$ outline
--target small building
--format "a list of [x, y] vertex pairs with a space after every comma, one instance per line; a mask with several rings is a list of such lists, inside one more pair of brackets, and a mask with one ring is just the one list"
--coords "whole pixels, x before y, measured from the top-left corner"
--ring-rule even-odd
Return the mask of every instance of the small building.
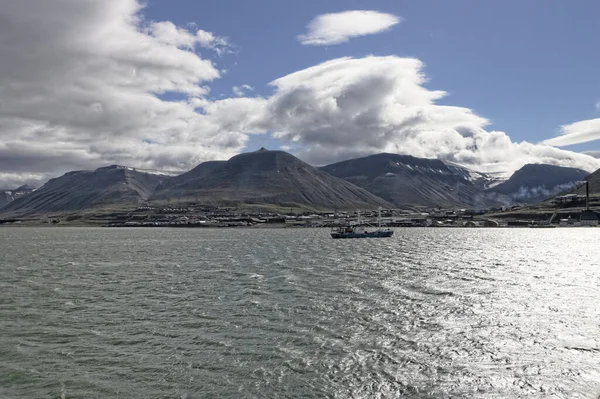
[[593, 211], [589, 210], [585, 210], [583, 211], [582, 211], [579, 218], [581, 226], [598, 226], [599, 222], [598, 215]]
[[576, 218], [570, 216], [566, 219], [560, 219], [559, 224], [560, 227], [580, 227], [581, 225], [580, 221]]

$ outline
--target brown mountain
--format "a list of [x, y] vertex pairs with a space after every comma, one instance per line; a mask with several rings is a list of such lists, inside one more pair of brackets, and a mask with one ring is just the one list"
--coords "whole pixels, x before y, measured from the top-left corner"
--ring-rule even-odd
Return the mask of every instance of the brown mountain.
[[79, 211], [94, 208], [108, 207], [112, 206], [117, 208], [137, 204], [148, 199], [161, 181], [168, 178], [167, 176], [148, 173], [125, 167], [115, 165], [97, 169], [93, 171], [76, 171], [67, 173], [60, 177], [50, 180], [41, 188], [13, 201], [0, 210], [3, 215], [25, 215], [52, 212]]
[[[588, 181], [589, 185], [589, 190], [590, 196], [596, 197], [600, 197], [600, 169], [596, 170], [596, 171], [582, 179]], [[581, 195], [586, 195], [585, 188], [585, 184], [579, 184], [577, 187], [569, 192], [574, 193]]]
[[202, 179], [214, 170], [226, 163], [226, 161], [208, 161], [200, 164], [191, 170], [185, 173], [170, 178], [160, 183], [156, 190], [157, 192], [167, 190], [179, 186], [184, 186], [186, 183], [196, 181], [194, 180]]
[[580, 169], [544, 164], [527, 164], [517, 171], [506, 181], [488, 190], [488, 193], [493, 193], [504, 196], [511, 201], [526, 203], [536, 203], [565, 191], [567, 191], [577, 186], [579, 182], [585, 179], [589, 172]]
[[15, 189], [8, 189], [0, 190], [0, 210], [4, 206], [11, 202], [32, 192], [35, 191], [36, 187], [29, 185], [24, 185]]
[[448, 165], [440, 160], [419, 158], [406, 155], [383, 153], [360, 158], [348, 160], [323, 167], [323, 171], [352, 183], [398, 206], [459, 207], [486, 207], [496, 203], [486, 198], [483, 191], [487, 180], [491, 179], [483, 174], [474, 172], [454, 165]]
[[166, 200], [214, 205], [273, 205], [281, 207], [294, 207], [331, 210], [340, 209], [374, 208], [378, 206], [390, 206], [385, 201], [362, 189], [309, 165], [290, 154], [283, 151], [269, 151], [262, 149], [255, 152], [240, 154], [221, 164], [207, 166], [203, 163], [193, 170], [175, 178], [171, 181], [162, 185], [153, 197], [154, 202]]

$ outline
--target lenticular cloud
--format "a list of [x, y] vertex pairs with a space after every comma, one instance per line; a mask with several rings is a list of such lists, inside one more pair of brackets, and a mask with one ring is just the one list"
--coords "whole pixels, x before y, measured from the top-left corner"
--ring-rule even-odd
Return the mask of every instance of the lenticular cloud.
[[565, 125], [561, 127], [561, 135], [544, 141], [543, 143], [548, 145], [559, 146], [559, 147], [600, 140], [600, 118], [587, 120], [572, 123], [574, 124]]
[[[426, 89], [422, 63], [416, 59], [391, 56], [383, 57], [373, 56], [359, 59], [347, 58], [336, 59], [291, 74], [273, 81], [274, 94], [267, 99], [247, 99], [227, 100], [207, 105], [208, 117], [215, 120], [229, 119], [229, 130], [237, 123], [243, 123], [245, 131], [270, 132], [277, 138], [292, 143], [301, 157], [316, 165], [381, 152], [409, 154], [419, 157], [436, 158], [457, 163], [480, 171], [509, 174], [528, 163], [545, 163], [594, 170], [600, 167], [600, 162], [592, 157], [543, 145], [525, 142], [515, 143], [503, 132], [485, 130], [490, 122], [467, 108], [437, 105], [436, 101], [446, 96], [445, 92]], [[250, 106], [240, 107], [240, 101], [250, 101], [254, 110], [249, 114], [241, 111]]]
[[[488, 121], [467, 108], [437, 105], [446, 92], [426, 89], [422, 63], [416, 59], [396, 56], [334, 59], [274, 80], [270, 85], [271, 94], [260, 96], [260, 87], [237, 86], [235, 97], [214, 101], [209, 96], [211, 82], [222, 76], [214, 61], [207, 57], [227, 54], [229, 42], [213, 33], [202, 30], [179, 27], [169, 22], [143, 21], [141, 2], [133, 0], [79, 1], [18, 0], [2, 2], [0, 9], [0, 172], [0, 188], [13, 188], [21, 183], [43, 180], [67, 171], [117, 164], [148, 169], [184, 171], [203, 161], [228, 158], [244, 150], [251, 134], [271, 134], [307, 161], [317, 165], [384, 151], [448, 160], [482, 171], [510, 173], [527, 163], [543, 163], [579, 167], [590, 171], [598, 168], [600, 161], [590, 156], [527, 142], [515, 143], [504, 132], [490, 131]], [[586, 127], [585, 137], [594, 137], [595, 125]]]

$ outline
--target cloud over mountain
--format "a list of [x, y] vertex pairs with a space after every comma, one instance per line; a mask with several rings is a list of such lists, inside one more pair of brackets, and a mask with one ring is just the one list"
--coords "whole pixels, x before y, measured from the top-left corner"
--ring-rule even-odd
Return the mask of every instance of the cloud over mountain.
[[596, 158], [600, 158], [600, 151], [586, 151], [582, 153]]
[[343, 58], [333, 60], [296, 72], [273, 81], [274, 94], [267, 99], [230, 99], [206, 104], [205, 111], [210, 119], [226, 122], [227, 130], [240, 130], [256, 132], [272, 132], [275, 137], [295, 144], [301, 158], [318, 165], [380, 152], [408, 154], [418, 157], [437, 158], [458, 163], [480, 171], [510, 173], [529, 163], [545, 163], [594, 170], [600, 167], [600, 161], [589, 156], [542, 145], [525, 142], [514, 143], [505, 132], [485, 130], [488, 120], [463, 107], [439, 105], [435, 102], [446, 96], [445, 92], [426, 89], [423, 85], [426, 80], [422, 71], [423, 63], [417, 59], [392, 56], [382, 57], [373, 56], [359, 59]]
[[247, 137], [242, 134], [225, 134], [216, 126], [211, 126], [188, 101], [164, 101], [161, 96], [174, 92], [189, 98], [203, 98], [208, 92], [207, 83], [220, 77], [219, 71], [210, 60], [201, 58], [195, 51], [196, 46], [218, 50], [228, 45], [225, 40], [203, 30], [191, 31], [177, 27], [169, 22], [146, 22], [141, 15], [141, 3], [136, 0], [111, 0], [95, 1], [63, 0], [56, 2], [41, 0], [2, 1], [0, 9], [0, 158], [0, 170], [5, 181], [27, 181], [32, 175], [47, 177], [72, 169], [92, 168], [110, 163], [131, 164], [139, 167], [158, 168], [186, 168], [203, 160], [234, 155], [244, 147]]
[[600, 168], [600, 159], [548, 146], [525, 142], [515, 143], [503, 132], [485, 130], [489, 122], [468, 108], [436, 104], [447, 93], [426, 88], [422, 62], [417, 59], [394, 56], [334, 59], [284, 76], [271, 82], [272, 93], [265, 96], [259, 87], [248, 98], [249, 86], [237, 86], [236, 96], [215, 101], [208, 97], [211, 82], [221, 77], [221, 72], [209, 57], [227, 53], [231, 43], [216, 34], [188, 25], [186, 29], [170, 22], [144, 21], [142, 4], [139, 0], [61, 1], [30, 0], [0, 1], [0, 186], [12, 186], [48, 179], [70, 170], [91, 169], [110, 164], [122, 164], [144, 169], [187, 170], [203, 161], [229, 158], [243, 150], [252, 134], [271, 134], [291, 147], [303, 160], [320, 165], [354, 157], [386, 152], [450, 160], [480, 171], [510, 173], [528, 163], [546, 163], [592, 170]]
[[365, 10], [354, 10], [335, 13], [323, 14], [316, 17], [307, 25], [307, 33], [297, 36], [300, 43], [306, 45], [314, 45], [319, 46], [340, 44], [348, 41], [352, 38], [362, 36], [380, 33], [389, 29], [393, 26], [401, 22], [400, 18], [391, 14]]

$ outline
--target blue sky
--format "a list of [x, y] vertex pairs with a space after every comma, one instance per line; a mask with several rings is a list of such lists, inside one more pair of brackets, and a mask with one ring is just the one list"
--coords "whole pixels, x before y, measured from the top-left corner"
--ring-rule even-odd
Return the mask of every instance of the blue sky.
[[[281, 0], [110, 0], [94, 1], [0, 0], [0, 160], [0, 187], [16, 187], [24, 183], [41, 182], [71, 170], [91, 169], [112, 164], [175, 172], [187, 171], [203, 161], [229, 158], [241, 152], [265, 147], [285, 149], [314, 166], [387, 151], [452, 162], [478, 171], [508, 175], [530, 162], [582, 168], [590, 172], [600, 168], [600, 56], [596, 50], [596, 25], [600, 18], [600, 4], [596, 1], [520, 0], [488, 1], [312, 0], [300, 2]], [[255, 88], [234, 94], [233, 86]]]
[[[600, 55], [597, 51], [597, 23], [600, 19], [600, 3], [593, 1], [578, 1], [576, 5], [567, 1], [509, 0], [492, 2], [471, 0], [443, 1], [357, 1], [339, 0], [292, 2], [272, 0], [250, 1], [224, 0], [151, 0], [143, 14], [150, 20], [169, 20], [180, 26], [192, 21], [201, 28], [226, 37], [236, 46], [236, 53], [213, 59], [218, 67], [229, 70], [224, 76], [211, 84], [211, 96], [231, 95], [231, 86], [248, 84], [254, 87], [257, 94], [266, 95], [272, 91], [267, 85], [271, 80], [330, 59], [346, 56], [361, 57], [371, 54], [415, 57], [424, 62], [428, 88], [449, 91], [449, 95], [438, 103], [468, 107], [493, 122], [491, 128], [507, 132], [514, 141], [526, 140], [534, 143], [557, 135], [559, 126], [600, 116], [596, 104], [600, 99]], [[347, 43], [331, 46], [301, 46], [295, 37], [305, 31], [306, 24], [318, 14], [338, 12], [350, 9], [368, 9], [394, 14], [403, 18], [402, 23], [383, 33], [353, 39]], [[598, 149], [598, 141], [567, 147], [576, 151]], [[265, 142], [264, 137], [257, 137], [256, 141]]]

